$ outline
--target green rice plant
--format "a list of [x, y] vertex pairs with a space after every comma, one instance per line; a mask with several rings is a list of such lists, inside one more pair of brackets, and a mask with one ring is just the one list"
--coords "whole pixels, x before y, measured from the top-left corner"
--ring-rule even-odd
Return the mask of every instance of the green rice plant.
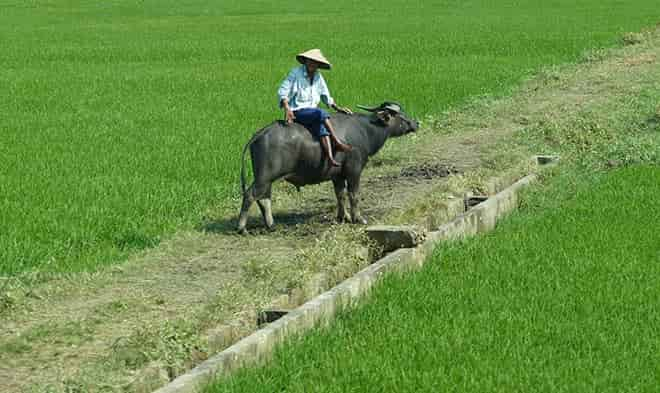
[[371, 104], [397, 98], [416, 117], [432, 116], [476, 96], [505, 94], [523, 78], [547, 65], [579, 60], [585, 50], [620, 44], [623, 34], [658, 22], [657, 1], [530, 1], [424, 1], [413, 4], [399, 0], [351, 2], [347, 0], [318, 3], [301, 2], [177, 1], [88, 1], [34, 0], [22, 2], [0, 0], [0, 31], [4, 49], [0, 61], [0, 216], [0, 276], [15, 276], [30, 272], [71, 272], [93, 270], [123, 260], [134, 251], [155, 245], [178, 230], [198, 227], [204, 217], [225, 215], [237, 209], [239, 152], [253, 131], [281, 116], [273, 92], [294, 62], [296, 52], [320, 46], [336, 66], [326, 77], [335, 96], [343, 105]]

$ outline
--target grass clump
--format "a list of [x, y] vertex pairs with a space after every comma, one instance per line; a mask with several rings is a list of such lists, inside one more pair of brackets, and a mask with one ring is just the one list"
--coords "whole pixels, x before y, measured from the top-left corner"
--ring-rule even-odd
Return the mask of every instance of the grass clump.
[[549, 151], [560, 154], [567, 160], [592, 169], [603, 169], [608, 167], [644, 163], [660, 163], [660, 123], [656, 121], [657, 116], [657, 103], [660, 99], [660, 90], [645, 87], [637, 96], [614, 99], [604, 107], [596, 107], [568, 113], [562, 118], [548, 116], [537, 123], [528, 127], [518, 135], [517, 142], [533, 150], [540, 151]]
[[113, 345], [111, 354], [108, 359], [110, 365], [121, 368], [138, 369], [152, 361], [158, 361], [164, 364], [170, 376], [175, 376], [189, 368], [191, 359], [200, 362], [200, 357], [205, 358], [207, 352], [194, 324], [181, 320], [173, 321], [165, 321], [156, 325], [148, 325], [142, 327], [129, 336], [119, 340]]
[[316, 392], [369, 391], [604, 391], [655, 391], [655, 360], [660, 347], [655, 328], [660, 322], [658, 274], [660, 251], [655, 234], [660, 232], [660, 211], [657, 203], [648, 203], [660, 190], [660, 170], [653, 166], [635, 166], [587, 177], [577, 171], [558, 176], [526, 196], [524, 207], [491, 233], [472, 239], [440, 247], [421, 273], [403, 278], [390, 277], [376, 289], [371, 301], [352, 313], [342, 314], [329, 330], [318, 330], [279, 349], [271, 366], [243, 371], [210, 385], [204, 392], [303, 392], [313, 385]]

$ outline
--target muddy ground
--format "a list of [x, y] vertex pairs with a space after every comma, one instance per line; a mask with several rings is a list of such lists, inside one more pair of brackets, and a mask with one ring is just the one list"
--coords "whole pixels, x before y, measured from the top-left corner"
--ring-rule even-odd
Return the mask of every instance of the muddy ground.
[[[275, 232], [264, 231], [256, 206], [248, 225], [251, 235], [241, 237], [234, 232], [239, 201], [233, 201], [234, 209], [218, 208], [216, 213], [200, 222], [196, 230], [179, 233], [157, 247], [135, 256], [125, 263], [96, 273], [58, 277], [38, 284], [5, 283], [0, 320], [0, 392], [140, 391], [148, 378], [155, 384], [165, 382], [253, 329], [257, 310], [273, 303], [291, 307], [370, 263], [362, 226], [334, 224], [335, 208], [333, 188], [330, 183], [297, 190], [283, 183], [274, 189]], [[457, 110], [426, 119], [418, 134], [390, 141], [370, 163], [364, 174], [361, 199], [362, 212], [371, 223], [411, 223], [430, 226], [428, 217], [441, 209], [448, 198], [460, 198], [466, 192], [485, 192], [485, 179], [505, 173], [521, 174], [528, 169], [528, 157], [534, 153], [517, 141], [522, 132], [541, 122], [559, 121], [572, 113], [611, 105], [614, 99], [634, 95], [646, 88], [658, 86], [657, 76], [660, 36], [650, 32], [644, 41], [620, 49], [588, 53], [580, 65], [548, 70], [523, 83], [509, 98], [480, 99]], [[209, 342], [207, 332], [230, 327], [226, 340]]]

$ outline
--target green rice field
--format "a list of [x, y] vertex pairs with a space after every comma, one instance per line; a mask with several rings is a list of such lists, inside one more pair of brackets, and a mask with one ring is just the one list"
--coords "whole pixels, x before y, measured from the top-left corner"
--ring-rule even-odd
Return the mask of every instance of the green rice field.
[[317, 329], [278, 348], [270, 365], [244, 370], [208, 386], [205, 393], [238, 392], [649, 392], [657, 392], [660, 312], [660, 245], [657, 235], [660, 231], [660, 168], [656, 166], [637, 166], [604, 173], [566, 172], [524, 198], [523, 208], [504, 220], [492, 233], [438, 247], [421, 272], [401, 278], [391, 276], [375, 288], [370, 300], [352, 312], [344, 312], [326, 329]]
[[602, 1], [418, 1], [383, 0], [307, 2], [164, 0], [124, 1], [0, 0], [0, 35], [2, 42], [0, 74], [0, 276], [15, 276], [31, 272], [68, 272], [87, 271], [124, 260], [131, 252], [155, 245], [178, 230], [198, 228], [207, 216], [216, 217], [237, 210], [239, 153], [252, 132], [279, 116], [275, 94], [278, 84], [295, 63], [294, 54], [313, 47], [320, 47], [336, 67], [326, 74], [332, 92], [341, 105], [375, 104], [387, 99], [399, 100], [410, 114], [420, 118], [438, 114], [475, 96], [504, 94], [525, 77], [548, 65], [578, 61], [587, 49], [618, 45], [623, 33], [655, 25], [660, 19], [657, 0]]

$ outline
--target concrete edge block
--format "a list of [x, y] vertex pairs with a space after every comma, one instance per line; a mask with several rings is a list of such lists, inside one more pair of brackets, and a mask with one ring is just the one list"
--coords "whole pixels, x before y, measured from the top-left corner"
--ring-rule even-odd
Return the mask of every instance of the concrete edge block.
[[453, 220], [458, 215], [464, 212], [464, 198], [451, 195], [444, 202], [444, 206], [439, 207], [427, 216], [425, 222], [424, 226], [427, 231], [431, 230], [444, 223]]
[[532, 174], [519, 179], [510, 186], [489, 198], [489, 199], [479, 204], [465, 214], [468, 216], [473, 214], [478, 217], [477, 228], [476, 233], [482, 233], [487, 232], [493, 229], [498, 219], [499, 219], [512, 210], [517, 206], [518, 194], [519, 189], [525, 186], [536, 179], [536, 175]]
[[422, 242], [425, 236], [425, 229], [417, 226], [407, 225], [383, 225], [379, 224], [370, 226], [365, 229], [368, 238], [377, 244], [383, 251], [387, 252], [403, 248], [410, 248], [415, 247]]
[[208, 331], [205, 336], [206, 342], [210, 352], [216, 353], [221, 351], [229, 346], [233, 343], [234, 339], [234, 329], [229, 325], [220, 325]]
[[538, 166], [552, 166], [557, 164], [560, 159], [560, 156], [556, 155], [536, 155], [532, 156], [533, 163], [534, 163]]

